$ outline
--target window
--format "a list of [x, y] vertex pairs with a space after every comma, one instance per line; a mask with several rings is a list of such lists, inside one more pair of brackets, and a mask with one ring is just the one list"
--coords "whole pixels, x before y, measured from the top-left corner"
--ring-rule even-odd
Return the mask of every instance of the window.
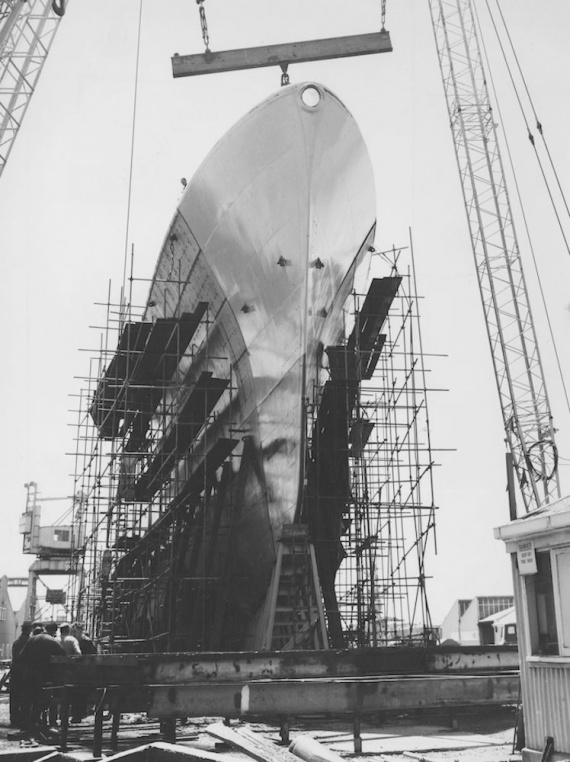
[[490, 616], [513, 606], [514, 604], [514, 596], [495, 596], [491, 597], [482, 597], [478, 598], [479, 610], [479, 621]]
[[5, 621], [6, 619], [6, 611], [7, 611], [6, 607], [0, 606], [0, 621]]
[[559, 651], [557, 627], [554, 598], [554, 591], [550, 551], [536, 551], [537, 573], [526, 577], [526, 592], [528, 611], [531, 653], [535, 655], [559, 655]]

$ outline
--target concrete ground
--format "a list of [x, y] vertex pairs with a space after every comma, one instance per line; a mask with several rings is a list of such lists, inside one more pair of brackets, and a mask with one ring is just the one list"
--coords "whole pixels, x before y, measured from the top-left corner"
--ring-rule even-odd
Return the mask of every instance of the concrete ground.
[[[290, 729], [290, 741], [302, 734], [310, 735], [327, 748], [343, 757], [365, 757], [372, 762], [510, 762], [519, 758], [513, 751], [515, 715], [512, 706], [456, 712], [452, 728], [449, 716], [445, 713], [429, 712], [388, 718], [382, 723], [366, 720], [361, 725], [362, 754], [354, 754], [351, 722], [318, 718], [291, 722]], [[219, 743], [205, 732], [208, 725], [221, 720], [218, 718], [193, 719], [177, 727], [177, 743], [181, 746], [196, 747], [219, 754], [221, 760], [241, 762], [250, 758]], [[159, 725], [140, 715], [129, 715], [122, 718], [119, 736], [119, 752], [161, 741]], [[26, 750], [41, 751], [20, 732], [10, 728], [7, 695], [0, 697], [0, 760], [15, 760]], [[92, 759], [93, 717], [88, 717], [79, 724], [70, 726], [69, 753], [74, 759]], [[279, 725], [251, 722], [246, 727], [275, 745], [279, 741]], [[111, 756], [115, 753], [109, 748], [110, 722], [105, 722], [103, 756]], [[46, 753], [57, 749], [58, 738], [55, 732], [50, 748], [46, 748]], [[274, 757], [278, 760], [280, 747], [276, 745]]]
[[332, 750], [343, 756], [368, 758], [372, 762], [448, 762], [506, 762], [516, 760], [521, 756], [513, 753], [515, 714], [512, 707], [496, 707], [489, 709], [456, 713], [452, 728], [447, 714], [434, 712], [399, 716], [380, 724], [371, 721], [363, 722], [361, 730], [362, 744], [362, 754], [354, 755], [352, 729], [350, 723], [305, 723], [292, 726], [291, 738], [300, 732], [306, 732]]

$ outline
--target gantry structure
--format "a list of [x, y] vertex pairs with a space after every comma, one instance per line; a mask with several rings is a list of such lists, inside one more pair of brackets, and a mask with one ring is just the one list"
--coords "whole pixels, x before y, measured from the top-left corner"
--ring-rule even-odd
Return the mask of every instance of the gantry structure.
[[64, 0], [0, 0], [0, 176], [3, 171], [46, 60], [65, 9]]

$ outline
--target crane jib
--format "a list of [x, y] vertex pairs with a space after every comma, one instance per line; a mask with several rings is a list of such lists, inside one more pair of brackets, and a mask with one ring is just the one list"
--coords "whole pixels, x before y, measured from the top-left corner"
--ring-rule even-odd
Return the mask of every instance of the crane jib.
[[507, 440], [525, 508], [529, 511], [560, 497], [558, 474], [558, 456], [545, 380], [504, 173], [471, 0], [429, 0], [433, 27], [462, 187], [478, 280]]

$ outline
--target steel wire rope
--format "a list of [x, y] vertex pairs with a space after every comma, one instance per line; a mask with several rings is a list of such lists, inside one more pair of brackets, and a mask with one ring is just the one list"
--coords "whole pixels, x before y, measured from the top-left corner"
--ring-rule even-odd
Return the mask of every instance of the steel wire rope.
[[136, 131], [136, 122], [138, 91], [141, 38], [143, 0], [140, 0], [137, 36], [137, 43], [134, 90], [130, 154], [129, 175], [127, 202], [127, 213], [125, 237], [124, 257], [122, 287], [122, 295], [121, 302], [123, 302], [125, 289], [127, 268], [128, 252], [128, 247], [132, 201], [133, 168], [134, 164], [134, 150]]
[[[509, 75], [518, 104], [526, 126], [528, 138], [533, 148], [549, 197], [556, 218], [568, 253], [570, 256], [570, 246], [566, 237], [558, 210], [539, 154], [536, 145], [533, 133], [531, 131], [524, 107], [521, 100], [497, 27], [489, 5], [488, 0], [486, 0], [486, 5], [499, 45], [507, 71]], [[558, 186], [561, 194], [568, 214], [570, 215], [564, 194], [551, 159], [550, 158], [551, 167], [558, 182]], [[529, 95], [529, 100], [537, 122], [537, 128], [543, 139], [549, 159], [550, 155], [542, 132], [542, 126], [537, 118]], [[524, 84], [524, 77], [519, 65], [519, 71]]]
[[[538, 150], [526, 116], [525, 110], [520, 97], [495, 20], [488, 1], [486, 0], [486, 5], [516, 97], [527, 131], [528, 137], [532, 145], [548, 194], [555, 215], [567, 250], [570, 255], [570, 250], [562, 224]], [[521, 79], [535, 120], [537, 130], [541, 136], [548, 159], [567, 213], [570, 217], [570, 211], [559, 178], [543, 133], [542, 125], [535, 110], [533, 101], [503, 14], [497, 1], [495, 2]], [[554, 338], [549, 314], [545, 299], [533, 249], [520, 196], [512, 161], [509, 154], [509, 158], [522, 211], [541, 294], [560, 376], [568, 409], [570, 410], [570, 404], [558, 353], [556, 342]], [[547, 479], [551, 479], [555, 475], [559, 460], [559, 454], [556, 445], [552, 440], [554, 465]], [[536, 477], [540, 475], [533, 463], [529, 459], [529, 467]], [[533, 444], [529, 450], [529, 455], [533, 448], [543, 443], [546, 440], [539, 440]], [[506, 149], [509, 153], [508, 143]]]
[[[547, 143], [544, 134], [542, 124], [538, 117], [533, 100], [526, 82], [526, 79], [522, 70], [510, 33], [500, 6], [497, 0], [495, 0], [513, 56], [525, 90], [536, 123], [536, 127], [542, 139], [547, 156], [556, 181], [567, 213], [570, 218], [570, 209], [566, 200], [566, 196], [563, 189]], [[489, 12], [494, 24], [494, 21], [488, 4], [488, 0], [486, 1]], [[530, 141], [534, 144], [533, 140]]]
[[[538, 264], [525, 210], [510, 148], [503, 129], [504, 141], [507, 153], [508, 161], [510, 167], [521, 212], [525, 231], [537, 280], [551, 340], [567, 408], [570, 413], [570, 400], [568, 390], [566, 385], [548, 308]], [[490, 65], [484, 38], [481, 32], [481, 26], [477, 12], [474, 7], [474, 13], [479, 31], [479, 37], [481, 41], [483, 52], [487, 65], [488, 77], [495, 101], [497, 112], [500, 122], [504, 124]], [[552, 195], [535, 147], [535, 153], [540, 166], [542, 175], [547, 187], [552, 204], [553, 202]], [[528, 130], [528, 124], [511, 74], [511, 80]], [[569, 255], [570, 249], [562, 228], [560, 229]], [[553, 203], [555, 214], [560, 226], [560, 220]]]
[[[119, 310], [119, 327], [127, 320], [127, 309], [130, 313], [130, 293], [128, 308], [126, 303], [126, 295], [127, 269], [129, 246], [130, 220], [131, 216], [134, 155], [134, 150], [136, 131], [136, 123], [140, 59], [141, 37], [143, 0], [140, 0], [139, 6], [136, 55], [131, 137], [130, 147], [129, 174], [127, 198], [127, 211], [125, 233], [123, 272]], [[110, 636], [112, 644], [115, 632], [116, 619], [114, 615], [116, 599], [116, 585], [113, 585], [112, 606], [112, 626]], [[113, 504], [110, 500], [110, 508], [108, 514], [107, 534], [109, 538], [112, 529], [111, 525]], [[129, 516], [118, 514], [115, 525], [115, 532], [119, 534], [122, 517], [126, 521]], [[130, 282], [132, 294], [132, 266]]]

